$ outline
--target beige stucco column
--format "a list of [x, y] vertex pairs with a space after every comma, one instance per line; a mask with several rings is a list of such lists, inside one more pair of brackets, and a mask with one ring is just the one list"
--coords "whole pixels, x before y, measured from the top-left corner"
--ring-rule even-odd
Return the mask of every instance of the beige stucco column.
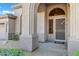
[[36, 21], [35, 16], [34, 9], [34, 5], [29, 4], [31, 3], [25, 3], [27, 4], [23, 4], [23, 8], [22, 21], [22, 33], [20, 38], [20, 42], [21, 48], [27, 50], [28, 51], [32, 51], [38, 47], [38, 42], [36, 34], [36, 23], [35, 19]]
[[68, 41], [68, 55], [72, 55], [74, 51], [79, 50], [79, 45], [78, 47], [79, 43], [79, 4], [77, 3], [74, 3], [70, 4], [70, 23], [69, 21], [70, 25], [69, 28], [70, 26], [70, 35]]

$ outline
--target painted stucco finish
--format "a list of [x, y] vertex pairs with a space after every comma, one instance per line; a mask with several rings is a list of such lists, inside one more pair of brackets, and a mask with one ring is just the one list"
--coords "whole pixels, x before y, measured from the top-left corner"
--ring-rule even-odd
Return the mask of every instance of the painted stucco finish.
[[9, 34], [11, 33], [15, 33], [15, 22], [16, 16], [15, 16], [11, 14], [6, 14], [1, 16], [0, 17], [0, 29], [1, 27], [0, 32], [1, 30], [0, 35], [0, 40], [5, 41], [9, 39]]
[[39, 4], [37, 11], [37, 30], [38, 40], [41, 42], [45, 42], [47, 38], [46, 37], [47, 33], [46, 35], [47, 31], [47, 27], [46, 29], [47, 25], [46, 27], [47, 23], [46, 25], [47, 20], [45, 19], [47, 19], [46, 16], [46, 9], [47, 11], [46, 6], [45, 4]]
[[[26, 4], [22, 4], [23, 8], [22, 6], [22, 34], [20, 36], [20, 42], [21, 48], [26, 49], [24, 50], [32, 51], [38, 47], [38, 42], [37, 38], [42, 40], [39, 41], [45, 41], [45, 35], [47, 38], [46, 33], [47, 32], [48, 34], [47, 30], [49, 29], [45, 30], [46, 28], [46, 26], [44, 26], [48, 23], [45, 23], [45, 18], [42, 16], [46, 16], [44, 12], [40, 12], [39, 14], [39, 11], [37, 15], [37, 11], [39, 3], [38, 4], [32, 3], [28, 3]], [[78, 15], [79, 9], [79, 4], [77, 3], [70, 4], [72, 3], [65, 5], [60, 4], [52, 5], [50, 5], [47, 9], [47, 14], [49, 14], [49, 13], [52, 8], [59, 7], [63, 9], [66, 13], [66, 39], [67, 43], [66, 41], [68, 50], [68, 55], [71, 55], [74, 51], [79, 49], [78, 44], [79, 46], [78, 40], [79, 42], [78, 38], [79, 40], [79, 25], [78, 27], [79, 19], [78, 21], [79, 17], [78, 18], [79, 13]], [[19, 23], [19, 19], [17, 22], [17, 25]], [[20, 11], [19, 9], [19, 11], [17, 10], [19, 13]], [[42, 8], [40, 11], [43, 10]], [[44, 7], [46, 6], [41, 6]], [[18, 25], [16, 26], [19, 27]], [[19, 30], [18, 28], [17, 31]]]
[[79, 13], [79, 4], [77, 3], [74, 4], [71, 4], [70, 7], [70, 36], [68, 40], [68, 55], [72, 55], [72, 53], [78, 50], [79, 50], [79, 45], [78, 47], [79, 43], [79, 19], [78, 21], [79, 17], [78, 14], [79, 16], [78, 11]]
[[20, 34], [20, 29], [21, 31], [20, 24], [22, 22], [19, 22], [23, 19], [21, 19], [22, 15], [22, 6], [21, 8], [15, 9], [14, 10], [15, 14], [17, 17], [15, 24], [15, 32], [16, 34]]
[[[8, 40], [8, 33], [6, 32], [6, 28], [7, 20], [9, 19], [6, 18], [4, 19], [0, 19], [0, 39], [1, 41]], [[2, 23], [4, 24], [1, 24]]]
[[[67, 45], [68, 45], [68, 54], [70, 54], [70, 52], [73, 52], [73, 49], [74, 49], [74, 51], [79, 49], [77, 48], [74, 49], [74, 46], [77, 46], [78, 44], [73, 44], [76, 43], [76, 40], [78, 40], [79, 39], [79, 36], [78, 35], [79, 33], [78, 32], [79, 30], [78, 29], [79, 29], [78, 24], [79, 21], [78, 21], [78, 11], [79, 9], [78, 9], [78, 6], [79, 4], [70, 4], [70, 9], [69, 10], [70, 10], [70, 15], [67, 16], [71, 16], [68, 18], [69, 21], [67, 21], [69, 24], [68, 26], [69, 26], [69, 30], [70, 31], [69, 34], [67, 35], [68, 36], [67, 42], [69, 43]], [[72, 41], [73, 43], [71, 43]], [[75, 8], [77, 8], [75, 9]], [[77, 18], [75, 19], [75, 18]], [[73, 40], [73, 39], [75, 39]], [[74, 41], [75, 40], [75, 41]]]
[[[49, 15], [50, 11], [54, 9], [55, 8], [60, 8], [65, 11], [65, 16], [66, 18], [67, 10], [67, 4], [62, 4], [64, 3], [58, 4], [48, 4], [42, 3], [40, 4], [39, 5], [37, 11], [38, 11], [37, 14], [37, 30], [38, 40], [41, 42], [45, 42], [46, 40], [51, 41], [52, 41], [56, 38], [54, 38], [54, 32], [53, 34], [49, 34], [49, 19], [50, 19]], [[65, 30], [67, 31], [68, 28]], [[53, 17], [52, 19], [54, 20]], [[67, 19], [65, 20], [67, 21]], [[69, 26], [65, 26], [67, 27]], [[67, 32], [65, 33], [67, 34]], [[67, 23], [68, 22], [66, 22], [66, 23]]]
[[[34, 31], [35, 30], [34, 25], [37, 25], [33, 22], [35, 21], [34, 18], [34, 11], [30, 11], [29, 8], [31, 8], [29, 7], [34, 8], [33, 6], [35, 5], [31, 6], [30, 7], [30, 3], [27, 4], [23, 4], [23, 12], [22, 16], [23, 14], [22, 21], [22, 33], [20, 37], [20, 42], [21, 48], [22, 48], [28, 51], [32, 51], [38, 47], [38, 43], [37, 36]], [[32, 14], [29, 13], [32, 12]], [[33, 10], [33, 9], [32, 8], [32, 10]], [[30, 16], [29, 17], [29, 15], [30, 15]], [[31, 24], [31, 22], [32, 22], [32, 23]]]

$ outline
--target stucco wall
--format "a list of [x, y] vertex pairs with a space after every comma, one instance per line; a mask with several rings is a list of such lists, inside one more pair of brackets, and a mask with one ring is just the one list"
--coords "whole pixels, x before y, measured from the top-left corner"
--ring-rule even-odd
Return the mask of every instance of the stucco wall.
[[8, 24], [9, 27], [9, 32], [7, 33], [15, 33], [15, 19], [8, 19], [9, 23], [8, 21], [9, 25]]
[[[51, 36], [49, 33], [49, 15], [50, 11], [54, 9], [55, 8], [60, 8], [64, 10], [65, 12], [65, 17], [67, 14], [67, 4], [61, 4], [63, 3], [59, 4], [54, 3], [56, 4], [46, 4], [42, 3], [44, 4], [40, 3], [38, 8], [37, 17], [37, 31], [40, 42], [41, 40], [45, 41], [43, 40], [49, 40], [50, 41], [54, 39], [53, 33]], [[67, 31], [68, 27], [67, 29], [68, 25], [66, 25], [66, 33], [67, 35], [67, 32], [68, 30]], [[66, 24], [67, 24], [67, 18], [66, 20]]]
[[[70, 35], [68, 39], [68, 53], [71, 54], [74, 51], [79, 49], [79, 46], [78, 46], [79, 45], [79, 20], [78, 19], [79, 19], [79, 16], [78, 16], [79, 14], [78, 12], [79, 12], [79, 4], [70, 4], [70, 12], [69, 13], [71, 14], [69, 15], [70, 17], [69, 17], [69, 22], [68, 22], [69, 23], [69, 35]], [[32, 51], [33, 46], [34, 48], [36, 48], [35, 46], [36, 46], [36, 44], [33, 45], [33, 43], [36, 43], [36, 42], [38, 43], [36, 40], [35, 41], [32, 39], [32, 34], [29, 34], [30, 31], [30, 28], [29, 27], [30, 25], [33, 25], [34, 26], [33, 24], [31, 24], [31, 22], [29, 21], [29, 15], [33, 17], [33, 20], [32, 20], [32, 18], [31, 18], [31, 21], [33, 21], [34, 22], [34, 18], [36, 15], [35, 14], [31, 14], [32, 11], [34, 13], [34, 9], [32, 7], [31, 10], [29, 10], [30, 4], [24, 4], [24, 6], [23, 6], [23, 18], [22, 18], [22, 34], [20, 39], [21, 40], [20, 43], [23, 49], [27, 50]], [[66, 9], [65, 6], [61, 4], [60, 6], [58, 3], [57, 5], [53, 5], [53, 7], [50, 5], [50, 7], [48, 7], [49, 10], [47, 10], [50, 11], [51, 10], [51, 8], [56, 8], [57, 7], [59, 8], [59, 7], [62, 7], [66, 11]], [[29, 11], [30, 11], [30, 14], [29, 14]], [[42, 16], [39, 16], [42, 17]], [[43, 15], [43, 16], [45, 16]], [[28, 46], [28, 45], [30, 45]], [[49, 12], [48, 12], [49, 13]], [[40, 20], [41, 21], [41, 20]], [[29, 24], [30, 23], [30, 24]], [[40, 26], [40, 25], [39, 25]], [[34, 29], [34, 28], [33, 28]], [[34, 33], [33, 33], [34, 34]], [[35, 46], [34, 46], [35, 45]]]
[[20, 33], [20, 18], [22, 21], [21, 17], [22, 13], [22, 8], [17, 8], [19, 9], [14, 9], [15, 14], [17, 17], [15, 24], [15, 33], [18, 34]]
[[79, 10], [79, 3], [72, 3], [70, 6], [70, 36], [68, 40], [68, 55], [73, 55], [73, 51], [74, 52], [78, 50], [79, 50], [79, 45], [78, 47], [79, 43], [79, 12], [78, 14]]
[[[23, 13], [22, 20], [22, 33], [20, 37], [20, 44], [21, 48], [28, 51], [32, 51], [38, 47], [38, 41], [35, 35], [35, 34], [34, 30], [35, 32], [34, 24], [35, 19], [34, 18], [34, 14], [35, 16], [34, 11], [34, 4], [30, 5], [30, 3], [25, 3], [27, 4], [23, 4], [23, 10], [22, 15]], [[29, 15], [30, 15], [30, 16], [29, 17]]]
[[46, 13], [46, 5], [44, 4], [40, 4], [38, 9], [37, 16], [37, 30], [38, 38], [40, 42], [45, 42], [46, 38], [45, 39], [46, 35], [45, 37], [46, 30], [45, 32], [46, 28], [45, 25], [46, 27], [45, 22], [46, 24], [45, 20], [46, 22], [46, 15], [45, 17]]
[[0, 26], [1, 30], [0, 28], [0, 39], [1, 41], [8, 40], [8, 30], [6, 32], [6, 27], [8, 29], [8, 26], [7, 27], [6, 24], [9, 25], [6, 23], [8, 22], [8, 18], [2, 18], [1, 20], [0, 18], [0, 23], [4, 23], [5, 24], [0, 24], [1, 28]]
[[[60, 8], [65, 11], [65, 15], [66, 17], [67, 9], [67, 4], [59, 3], [56, 3], [52, 4], [48, 4], [47, 7], [47, 27], [48, 39], [49, 40], [51, 41], [55, 39], [54, 36], [54, 31], [53, 34], [49, 34], [49, 15], [50, 11], [51, 11], [55, 8]], [[54, 19], [53, 17], [52, 19]], [[66, 18], [65, 20], [67, 20]], [[67, 29], [66, 27], [65, 29]], [[53, 30], [55, 30], [54, 28]], [[66, 23], [66, 22], [65, 21], [65, 23]], [[54, 27], [54, 26], [53, 25], [53, 27]], [[66, 33], [67, 35], [67, 32]]]
[[45, 40], [45, 34], [44, 36], [45, 32], [45, 13], [43, 12], [42, 12], [38, 13], [37, 17], [38, 15], [37, 20], [37, 32], [39, 41], [44, 42]]

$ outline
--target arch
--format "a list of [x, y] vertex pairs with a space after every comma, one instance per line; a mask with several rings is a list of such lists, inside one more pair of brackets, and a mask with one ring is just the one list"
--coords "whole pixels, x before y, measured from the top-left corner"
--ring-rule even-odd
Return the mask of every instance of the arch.
[[[30, 9], [29, 13], [31, 14], [32, 10], [34, 10], [34, 12], [35, 16], [37, 16], [37, 11], [40, 4], [41, 3], [30, 3], [29, 9]], [[67, 7], [71, 8], [70, 7], [70, 4], [68, 2]], [[66, 15], [65, 11], [66, 10], [64, 10], [61, 8], [59, 8], [63, 10]], [[30, 6], [34, 6], [34, 9], [32, 7]], [[56, 9], [55, 7], [54, 9]], [[34, 17], [36, 18], [38, 17]], [[69, 9], [68, 8], [68, 10], [69, 10]], [[49, 10], [49, 12], [50, 12], [50, 11]]]
[[65, 13], [63, 9], [59, 8], [54, 8], [54, 9], [50, 11], [49, 16], [61, 15], [65, 15]]
[[[34, 21], [34, 26], [30, 25], [30, 27], [29, 28], [31, 28], [31, 26], [32, 26], [32, 27], [34, 30], [33, 31], [36, 33], [37, 30], [37, 28], [36, 29], [37, 25], [36, 24], [37, 24], [37, 12], [38, 12], [38, 7], [39, 7], [40, 3], [30, 3], [30, 5], [29, 5], [29, 15], [31, 16], [29, 18], [31, 22], [33, 20]], [[70, 4], [69, 3], [67, 4], [67, 9], [65, 10], [63, 8], [60, 7], [54, 7], [54, 8], [52, 8], [48, 11], [48, 16], [50, 12], [52, 11], [52, 9], [54, 10], [58, 8], [61, 9], [63, 11], [61, 14], [58, 14], [58, 15], [65, 14], [67, 18], [67, 20], [69, 20], [69, 11], [70, 11]], [[30, 29], [30, 34], [32, 30]], [[66, 11], [68, 11], [66, 12]], [[31, 24], [32, 24], [32, 23]]]
[[[36, 43], [34, 45], [32, 45], [33, 46], [33, 49], [37, 47], [37, 44], [36, 44], [37, 42], [34, 40], [38, 37], [36, 37], [37, 35], [34, 35], [37, 34], [36, 32], [37, 32], [37, 28], [36, 28], [37, 27], [37, 10], [40, 4], [40, 3], [30, 3], [30, 5], [29, 5], [29, 10], [28, 10], [29, 11], [29, 23], [30, 25], [29, 25], [29, 28], [30, 28], [30, 34], [32, 34], [33, 37], [33, 40], [32, 40], [33, 42], [32, 43]], [[70, 11], [67, 5], [68, 10]], [[69, 13], [67, 14], [68, 17]], [[68, 18], [67, 20], [70, 19]], [[33, 28], [33, 30], [31, 28]], [[50, 12], [50, 11], [49, 11]], [[65, 13], [66, 13], [66, 12]], [[32, 31], [33, 31], [33, 32]], [[31, 32], [32, 32], [32, 33]], [[70, 34], [70, 33], [69, 34]], [[34, 45], [35, 45], [35, 46]]]

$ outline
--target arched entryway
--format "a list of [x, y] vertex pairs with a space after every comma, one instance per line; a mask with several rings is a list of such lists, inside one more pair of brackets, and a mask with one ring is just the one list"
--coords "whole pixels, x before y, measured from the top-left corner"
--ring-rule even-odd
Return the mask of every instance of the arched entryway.
[[[64, 44], [57, 44], [52, 42], [65, 42], [66, 41], [67, 43], [66, 39], [67, 41], [67, 36], [66, 36], [68, 33], [68, 29], [69, 23], [66, 23], [69, 21], [68, 16], [69, 16], [68, 13], [69, 15], [68, 10], [69, 12], [68, 7], [69, 9], [68, 4], [64, 3], [48, 3], [50, 4], [46, 3], [42, 3], [38, 4], [35, 4], [34, 7], [34, 13], [33, 14], [35, 18], [33, 19], [36, 21], [35, 25], [36, 23], [38, 24], [33, 27], [37, 29], [38, 42], [39, 41], [44, 43], [39, 43], [39, 47], [35, 52], [37, 51], [37, 55], [39, 52], [41, 56], [43, 53], [44, 55], [48, 54], [47, 55], [51, 54], [53, 55], [57, 54], [55, 55], [61, 55], [59, 54], [63, 55], [67, 55], [66, 52], [67, 54], [67, 49], [66, 51], [67, 46]], [[29, 9], [32, 10], [32, 9], [33, 8]], [[59, 35], [60, 33], [61, 35], [62, 36]]]
[[67, 30], [68, 25], [67, 27], [66, 22], [68, 21], [67, 16], [67, 8], [68, 4], [64, 3], [50, 3], [52, 4], [44, 3], [40, 3], [42, 4], [38, 4], [37, 13], [37, 32], [39, 41], [43, 42], [48, 41], [52, 42], [51, 41], [65, 42], [66, 42], [66, 36], [68, 33], [67, 34], [68, 28]]
[[50, 40], [64, 42], [65, 40], [65, 24], [66, 16], [64, 10], [60, 8], [55, 8], [49, 12], [48, 20], [49, 26], [48, 25], [49, 31], [49, 38], [48, 39]]
[[[39, 47], [39, 43], [38, 41], [42, 42], [46, 42], [42, 45], [44, 45], [43, 50], [46, 48], [44, 48], [46, 45], [47, 49], [49, 49], [48, 46], [50, 47], [52, 47], [50, 46], [55, 47], [55, 49], [60, 49], [58, 48], [56, 48], [55, 45], [54, 46], [55, 42], [54, 44], [49, 42], [54, 42], [56, 41], [61, 42], [65, 41], [64, 42], [66, 41], [66, 44], [69, 36], [68, 35], [70, 34], [69, 30], [70, 32], [70, 27], [69, 29], [70, 24], [69, 20], [70, 16], [69, 13], [70, 15], [70, 8], [69, 4], [65, 3], [37, 3], [39, 4], [35, 3], [30, 3], [32, 4], [26, 4], [22, 7], [24, 8], [23, 11], [23, 21], [22, 21], [24, 25], [23, 24], [22, 32], [23, 30], [21, 37], [21, 38], [25, 40], [21, 40], [21, 42], [23, 41], [22, 47], [26, 49], [27, 48], [27, 50], [28, 50], [32, 51], [38, 47]], [[62, 36], [59, 35], [59, 32], [62, 33], [64, 33], [64, 36], [62, 37]], [[58, 25], [58, 27], [59, 30], [57, 30], [58, 32], [56, 33], [56, 27], [57, 27], [56, 25]], [[66, 39], [64, 40], [60, 40], [60, 38], [64, 39], [63, 38], [64, 37]], [[52, 34], [52, 35], [49, 33], [55, 33], [54, 34], [54, 35]], [[53, 19], [53, 21], [50, 21], [50, 19]], [[30, 46], [29, 47], [27, 43], [29, 43]], [[27, 22], [27, 25], [24, 24]], [[52, 12], [53, 9], [54, 12], [53, 13]], [[51, 17], [51, 14], [49, 13], [52, 13], [52, 15]], [[49, 25], [50, 25], [51, 29], [50, 27], [49, 29]], [[58, 37], [56, 37], [57, 35], [58, 33]], [[58, 46], [60, 45], [57, 46], [59, 47], [62, 45]], [[51, 24], [48, 23], [51, 22]], [[49, 44], [47, 42], [48, 40]], [[42, 47], [41, 44], [40, 47]], [[52, 30], [53, 30], [53, 32], [51, 31]], [[25, 46], [23, 45], [26, 44]], [[26, 14], [25, 12], [26, 10]], [[61, 30], [62, 28], [62, 32]], [[24, 47], [26, 46], [26, 48]], [[65, 47], [67, 47], [66, 45]], [[25, 20], [26, 19], [28, 20]], [[64, 26], [61, 26], [62, 25]], [[54, 28], [52, 29], [51, 28], [52, 28]], [[30, 39], [27, 39], [28, 38]], [[52, 45], [49, 45], [50, 44]], [[52, 49], [53, 51], [53, 48]]]
[[[71, 53], [73, 49], [74, 50], [77, 48], [78, 50], [79, 47], [77, 47], [78, 44], [77, 40], [74, 39], [78, 39], [79, 35], [78, 37], [78, 27], [79, 29], [78, 24], [78, 19], [77, 15], [78, 17], [77, 11], [78, 13], [78, 4], [68, 4], [62, 3], [66, 5], [67, 6], [61, 5], [64, 7], [60, 9], [62, 9], [66, 12], [65, 13], [66, 17], [65, 22], [65, 39], [68, 44], [68, 52]], [[35, 20], [37, 20], [37, 16], [36, 18], [37, 14], [36, 16], [37, 10], [37, 9], [40, 4], [36, 4], [34, 5], [34, 10], [35, 16], [34, 14]], [[54, 3], [56, 4], [52, 3], [50, 3], [54, 6], [52, 7], [59, 8], [59, 3]], [[48, 38], [48, 34], [47, 37], [45, 34], [46, 38], [47, 38]], [[76, 48], [72, 47], [75, 46]], [[66, 9], [64, 10], [64, 9], [65, 7]], [[33, 10], [32, 8], [30, 9]], [[50, 9], [52, 8], [47, 8]], [[44, 37], [43, 34], [42, 36]], [[62, 4], [61, 2], [60, 4]], [[31, 12], [33, 11], [31, 11], [29, 11]], [[55, 5], [56, 5], [56, 6], [55, 7]], [[48, 14], [48, 13], [47, 12], [47, 14]], [[76, 14], [76, 15], [75, 16], [75, 14]], [[47, 19], [48, 19], [48, 18], [47, 17]], [[47, 28], [47, 30], [48, 30], [48, 29]], [[45, 31], [45, 33], [46, 33], [46, 32]], [[48, 32], [47, 31], [47, 33], [48, 33]], [[39, 37], [39, 36], [38, 35], [38, 37]], [[46, 39], [46, 40], [47, 40], [48, 39]]]
[[[59, 44], [51, 43], [50, 42], [58, 41], [63, 42], [59, 39], [64, 39], [62, 38], [66, 39], [64, 41], [67, 40], [68, 36], [67, 35], [71, 32], [68, 32], [69, 22], [69, 11], [71, 11], [67, 8], [69, 8], [68, 4], [64, 3], [51, 3], [47, 4], [49, 3], [43, 3], [37, 4], [33, 3], [35, 4], [30, 3], [32, 4], [26, 4], [22, 7], [26, 9], [23, 9], [23, 21], [22, 21], [24, 25], [23, 24], [22, 35], [23, 36], [22, 39], [25, 39], [20, 41], [23, 42], [22, 47], [28, 50], [32, 51], [38, 47], [39, 47], [40, 50], [40, 47], [44, 48], [44, 49], [40, 51], [42, 51], [42, 54], [45, 49], [47, 51], [45, 51], [46, 53], [45, 54], [50, 51], [50, 52], [50, 53], [54, 53], [52, 52], [51, 51], [51, 50], [54, 51], [56, 50], [57, 52], [57, 55], [60, 50], [63, 51], [61, 46], [64, 45], [63, 46], [65, 45], [61, 44], [63, 45]], [[41, 45], [38, 45], [39, 41], [38, 43], [38, 39], [40, 42], [46, 42]], [[59, 34], [61, 34], [64, 33], [64, 36], [60, 36]], [[49, 43], [47, 42], [45, 41], [50, 41]], [[59, 50], [57, 51], [56, 48], [57, 49]], [[25, 12], [26, 10], [26, 14]], [[29, 47], [28, 45], [29, 43]], [[26, 19], [28, 20], [25, 20]], [[28, 25], [25, 25], [26, 24]], [[50, 34], [51, 33], [53, 34]], [[57, 36], [58, 35], [58, 38]]]

